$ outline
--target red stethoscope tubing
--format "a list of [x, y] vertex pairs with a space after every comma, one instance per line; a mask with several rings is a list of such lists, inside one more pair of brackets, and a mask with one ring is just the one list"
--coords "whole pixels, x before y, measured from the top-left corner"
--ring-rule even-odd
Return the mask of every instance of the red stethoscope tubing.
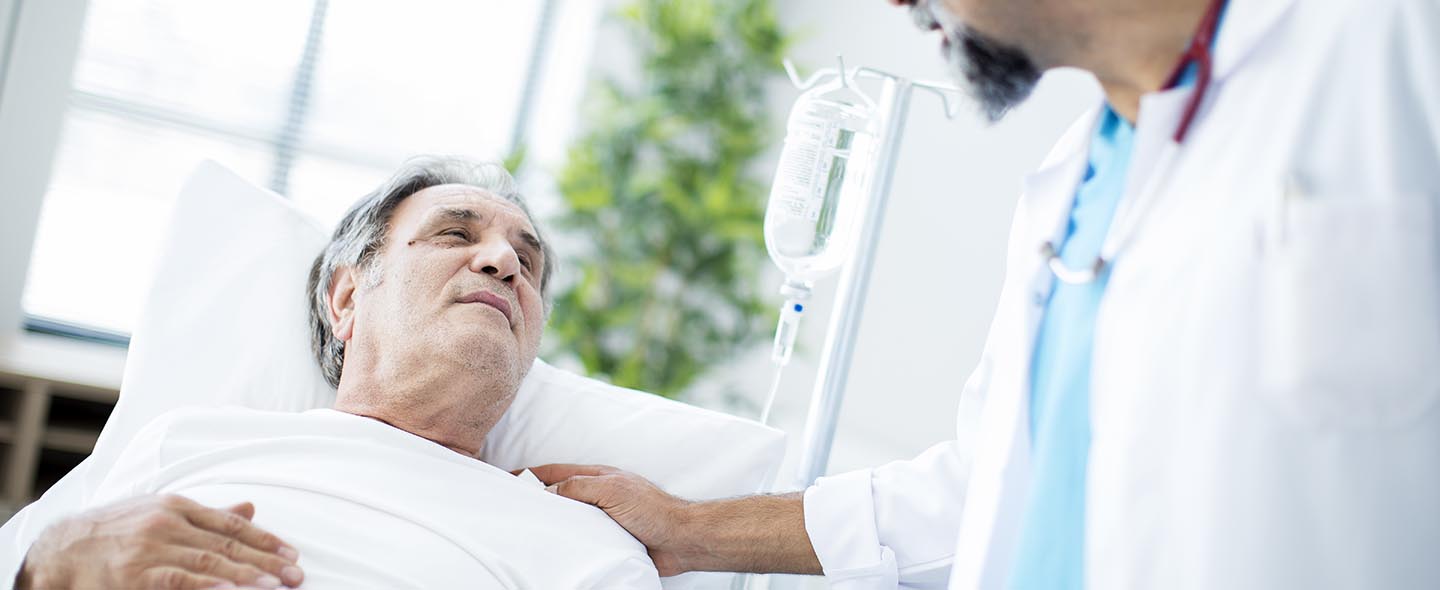
[[1226, 0], [1212, 0], [1198, 27], [1189, 47], [1181, 58], [1165, 87], [1170, 89], [1179, 83], [1186, 70], [1192, 63], [1197, 64], [1198, 68], [1195, 90], [1187, 103], [1180, 123], [1173, 137], [1176, 143], [1182, 143], [1188, 132], [1209, 87], [1211, 79], [1212, 58], [1211, 47], [1217, 28], [1219, 19]]

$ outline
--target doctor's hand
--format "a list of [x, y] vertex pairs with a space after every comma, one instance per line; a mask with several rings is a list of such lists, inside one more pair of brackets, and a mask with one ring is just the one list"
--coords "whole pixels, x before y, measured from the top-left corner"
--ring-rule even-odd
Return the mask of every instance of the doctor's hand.
[[562, 496], [599, 507], [646, 547], [661, 576], [670, 576], [690, 571], [681, 541], [682, 515], [689, 502], [668, 494], [640, 476], [607, 466], [552, 464], [531, 468], [532, 473], [548, 486], [547, 490]]
[[251, 524], [255, 507], [247, 502], [224, 509], [208, 508], [181, 496], [142, 496], [91, 510], [58, 522], [45, 529], [28, 551], [15, 583], [16, 590], [59, 588], [145, 588], [190, 589], [245, 586], [268, 588], [300, 585], [304, 575], [296, 564], [299, 554], [277, 537]]
[[696, 503], [670, 495], [640, 476], [610, 466], [554, 464], [531, 468], [532, 473], [548, 486], [547, 490], [568, 498], [599, 507], [645, 546], [661, 577], [692, 571], [821, 574], [821, 568], [804, 527], [802, 494], [762, 495]]

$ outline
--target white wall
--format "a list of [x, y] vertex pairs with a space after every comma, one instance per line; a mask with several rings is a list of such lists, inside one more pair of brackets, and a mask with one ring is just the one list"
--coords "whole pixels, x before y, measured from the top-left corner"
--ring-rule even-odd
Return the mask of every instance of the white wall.
[[[830, 467], [832, 473], [913, 456], [934, 443], [955, 437], [959, 390], [979, 356], [1002, 279], [1005, 242], [1022, 175], [1034, 168], [1072, 120], [1099, 100], [1098, 87], [1084, 74], [1060, 71], [1047, 77], [1030, 101], [997, 126], [988, 126], [969, 108], [956, 120], [946, 120], [939, 100], [928, 94], [915, 94], [894, 183]], [[782, 0], [776, 3], [785, 26], [801, 36], [792, 53], [803, 74], [833, 64], [836, 53], [843, 53], [848, 65], [866, 65], [916, 79], [946, 79], [937, 36], [915, 31], [906, 13], [881, 0]], [[802, 347], [784, 377], [775, 422], [791, 434], [792, 449], [783, 479], [791, 476], [830, 308], [834, 279], [820, 288], [802, 333]], [[727, 370], [759, 401], [772, 375], [764, 350]], [[778, 130], [798, 91], [779, 83], [773, 91]]]

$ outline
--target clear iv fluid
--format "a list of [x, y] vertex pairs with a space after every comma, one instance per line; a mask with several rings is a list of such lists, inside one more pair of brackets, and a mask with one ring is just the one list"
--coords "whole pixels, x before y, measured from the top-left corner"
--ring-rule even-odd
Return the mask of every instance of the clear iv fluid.
[[767, 251], [786, 277], [780, 291], [787, 299], [781, 310], [771, 360], [781, 368], [789, 363], [804, 303], [809, 299], [813, 282], [838, 269], [852, 250], [867, 195], [867, 173], [872, 165], [874, 137], [871, 109], [840, 96], [842, 89], [870, 102], [840, 81], [804, 92], [792, 109], [787, 126], [787, 133], [767, 206], [764, 228]]
[[834, 95], [845, 85], [837, 83], [812, 89], [801, 96], [790, 113], [787, 132], [767, 207], [764, 228], [767, 251], [786, 277], [780, 292], [787, 298], [780, 311], [771, 358], [777, 370], [759, 420], [768, 423], [783, 371], [792, 354], [805, 304], [809, 298], [813, 282], [838, 269], [850, 253], [860, 225], [859, 220], [867, 195], [867, 175], [872, 163], [874, 140], [870, 108]]
[[788, 282], [809, 283], [839, 268], [850, 251], [859, 228], [858, 218], [863, 210], [874, 135], [869, 128], [869, 111], [865, 107], [837, 99], [817, 96], [826, 90], [817, 88], [803, 95], [792, 111], [787, 126], [787, 134], [767, 207], [764, 228], [767, 249], [773, 261], [785, 274]]

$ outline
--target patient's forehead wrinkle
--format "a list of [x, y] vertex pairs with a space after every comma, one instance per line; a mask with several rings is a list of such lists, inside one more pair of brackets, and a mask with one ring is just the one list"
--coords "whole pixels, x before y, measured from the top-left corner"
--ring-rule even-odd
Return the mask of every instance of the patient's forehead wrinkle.
[[490, 195], [472, 193], [463, 196], [467, 197], [480, 196], [483, 200], [477, 202], [466, 198], [457, 203], [453, 201], [438, 203], [426, 214], [424, 224], [430, 224], [442, 222], [454, 222], [468, 224], [476, 224], [483, 221], [492, 222], [502, 218], [511, 219], [520, 226], [516, 231], [524, 242], [538, 249], [540, 242], [534, 234], [529, 217], [514, 204]]
[[433, 216], [446, 220], [468, 223], [479, 221], [482, 217], [479, 213], [471, 209], [448, 206], [441, 206]]
[[506, 230], [512, 240], [517, 241], [537, 256], [543, 256], [544, 249], [528, 215], [516, 204], [487, 192], [473, 190], [467, 187], [440, 186], [425, 190], [436, 191], [439, 195], [428, 195], [431, 201], [418, 220], [417, 231], [431, 231], [441, 225], [454, 223], [473, 228], [498, 224], [509, 226]]

